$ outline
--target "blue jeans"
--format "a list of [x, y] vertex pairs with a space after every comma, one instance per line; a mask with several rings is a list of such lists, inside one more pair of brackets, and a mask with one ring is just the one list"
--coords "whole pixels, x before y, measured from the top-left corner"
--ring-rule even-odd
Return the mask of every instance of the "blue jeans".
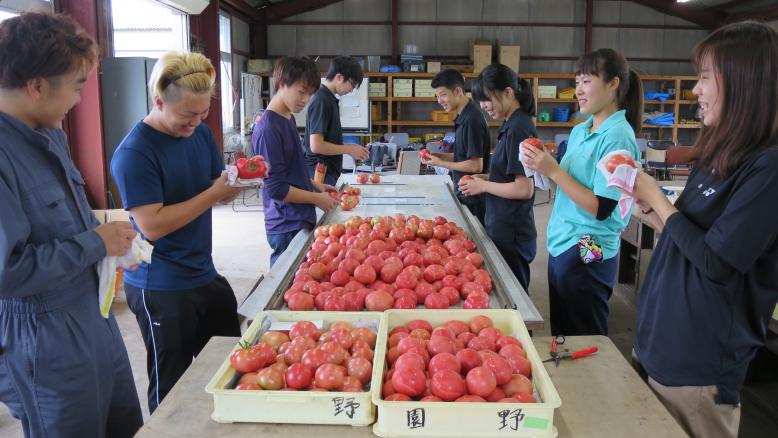
[[267, 240], [273, 251], [270, 258], [270, 267], [272, 268], [275, 262], [283, 253], [289, 245], [290, 243], [299, 231], [298, 230], [288, 232], [279, 234], [267, 234]]
[[549, 255], [548, 271], [551, 335], [608, 335], [608, 301], [615, 285], [618, 262], [618, 256], [599, 262], [585, 264], [581, 261], [578, 249], [576, 244], [557, 257]]
[[527, 294], [529, 294], [530, 272], [530, 264], [534, 259], [536, 255], [536, 239], [525, 241], [519, 241], [509, 242], [493, 241], [496, 247]]

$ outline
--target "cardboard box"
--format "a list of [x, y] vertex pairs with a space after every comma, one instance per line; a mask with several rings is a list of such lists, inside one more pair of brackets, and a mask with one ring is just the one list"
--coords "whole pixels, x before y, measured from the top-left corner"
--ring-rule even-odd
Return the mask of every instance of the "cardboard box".
[[374, 120], [380, 120], [381, 116], [381, 112], [380, 107], [379, 105], [375, 103], [371, 105], [371, 119]]
[[271, 60], [267, 59], [251, 59], [247, 61], [247, 72], [252, 74], [267, 72], [273, 70], [273, 64]]
[[396, 97], [413, 97], [413, 93], [411, 89], [405, 90], [401, 90], [396, 89], [394, 90], [393, 91], [393, 96]]
[[441, 62], [435, 61], [428, 61], [427, 64], [427, 72], [430, 73], [437, 73], [441, 71]]
[[507, 66], [513, 70], [517, 73], [519, 72], [520, 56], [520, 46], [516, 45], [500, 45], [498, 54], [499, 52], [498, 62]]
[[492, 63], [492, 43], [487, 40], [470, 40], [470, 57], [473, 62], [473, 72], [477, 73], [487, 66]]
[[439, 110], [435, 110], [431, 112], [431, 117], [432, 121], [437, 122], [453, 122], [457, 115], [456, 112], [447, 112]]
[[553, 99], [557, 97], [557, 87], [548, 85], [539, 85], [538, 88], [538, 98], [544, 98]]
[[432, 97], [436, 97], [436, 96], [434, 91], [422, 91], [416, 90], [414, 94], [415, 97], [426, 97], [424, 98]]
[[406, 85], [411, 86], [413, 83], [413, 79], [394, 79], [393, 82], [395, 88], [399, 86], [397, 85]]

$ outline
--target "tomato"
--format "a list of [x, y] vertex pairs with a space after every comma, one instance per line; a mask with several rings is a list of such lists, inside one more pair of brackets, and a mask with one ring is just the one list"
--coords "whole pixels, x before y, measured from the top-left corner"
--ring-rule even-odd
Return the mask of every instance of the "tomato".
[[431, 355], [435, 356], [434, 355], [442, 353], [448, 353], [453, 354], [455, 351], [454, 341], [449, 338], [441, 336], [436, 336], [431, 338], [427, 344], [427, 348]]
[[337, 201], [341, 201], [341, 196], [338, 192], [334, 191], [331, 191], [327, 192], [330, 197], [334, 199], [333, 200]]
[[336, 269], [330, 277], [330, 281], [336, 286], [343, 286], [347, 284], [350, 279], [350, 275], [345, 271], [340, 269]]
[[292, 325], [289, 331], [289, 337], [293, 340], [301, 336], [306, 336], [314, 341], [319, 340], [320, 332], [316, 325], [309, 321], [299, 321]]
[[361, 340], [367, 343], [370, 349], [375, 348], [376, 343], [377, 335], [374, 331], [368, 328], [364, 327], [360, 327], [352, 330], [352, 336], [355, 340]]
[[492, 320], [486, 316], [482, 315], [478, 315], [471, 320], [469, 324], [470, 331], [475, 334], [479, 334], [480, 330], [486, 327], [493, 327], [494, 325]]
[[502, 357], [511, 365], [512, 372], [517, 374], [521, 374], [527, 377], [531, 377], [532, 373], [532, 366], [530, 361], [525, 357], [521, 355], [510, 355]]
[[444, 323], [443, 326], [449, 329], [453, 332], [455, 336], [465, 332], [469, 332], [469, 328], [467, 324], [462, 321], [455, 320], [451, 320]]
[[481, 255], [473, 252], [467, 255], [466, 258], [475, 268], [479, 268], [481, 267], [483, 263], [483, 259]]
[[345, 195], [340, 201], [340, 205], [341, 209], [345, 211], [349, 211], [358, 205], [359, 201], [359, 197], [350, 195]]
[[367, 183], [369, 178], [368, 174], [364, 173], [359, 173], [356, 175], [356, 179], [357, 183], [361, 184], [365, 184]]
[[251, 158], [239, 158], [236, 163], [236, 166], [238, 170], [238, 177], [242, 179], [265, 178], [267, 174], [268, 167], [264, 159], [261, 155], [257, 155]]
[[496, 402], [501, 399], [506, 398], [506, 395], [502, 388], [498, 387], [494, 389], [494, 391], [487, 396], [486, 399], [489, 402]]
[[299, 344], [290, 346], [283, 354], [286, 365], [290, 365], [295, 364], [300, 362], [304, 353], [309, 349], [304, 345]]
[[370, 182], [374, 184], [376, 184], [380, 183], [381, 178], [380, 175], [374, 173], [370, 175]]
[[438, 353], [429, 360], [428, 370], [432, 376], [437, 372], [444, 370], [451, 370], [460, 373], [461, 369], [461, 365], [457, 357], [450, 353]]
[[238, 373], [252, 373], [268, 364], [264, 362], [265, 358], [261, 354], [246, 343], [242, 343], [238, 349], [232, 352], [230, 356], [230, 364]]
[[485, 309], [489, 308], [489, 300], [488, 296], [484, 294], [471, 293], [465, 301], [464, 300], [463, 307], [465, 309]]
[[525, 376], [520, 374], [513, 374], [506, 383], [501, 386], [506, 396], [510, 397], [514, 397], [518, 393], [528, 394], [531, 395], [533, 389], [531, 381]]
[[544, 149], [544, 145], [541, 139], [531, 137], [524, 140], [522, 143], [536, 148], [541, 150]]
[[452, 330], [444, 326], [441, 326], [436, 328], [432, 330], [431, 336], [442, 336], [448, 338], [452, 340], [455, 340], [455, 336]]
[[450, 232], [448, 228], [441, 225], [440, 225], [433, 227], [433, 237], [440, 240], [447, 240], [450, 236]]
[[498, 354], [503, 357], [507, 358], [507, 357], [516, 355], [521, 356], [526, 358], [526, 353], [523, 349], [519, 344], [509, 344], [505, 345], [501, 348], [499, 348], [499, 339], [496, 345], [499, 349]]
[[255, 372], [249, 372], [251, 373], [246, 373], [241, 376], [238, 382], [240, 384], [245, 383], [249, 383], [256, 384], [257, 378], [257, 373]]
[[424, 397], [419, 400], [421, 402], [442, 402], [443, 400], [436, 396], [432, 395], [429, 395]]
[[424, 357], [416, 353], [409, 352], [400, 355], [394, 363], [394, 368], [397, 369], [405, 368], [409, 367], [418, 369], [425, 372], [427, 366]]
[[425, 298], [424, 303], [425, 308], [430, 309], [449, 309], [449, 299], [445, 296], [439, 293], [432, 293]]
[[348, 360], [346, 366], [348, 375], [356, 378], [360, 381], [362, 385], [366, 385], [370, 382], [372, 374], [372, 364], [369, 360], [359, 357], [353, 357]]
[[316, 369], [314, 380], [317, 387], [323, 388], [329, 390], [333, 390], [342, 386], [345, 377], [345, 373], [343, 367], [329, 363], [325, 363]]
[[409, 330], [422, 329], [431, 332], [433, 329], [432, 325], [427, 321], [426, 320], [416, 319], [418, 320], [413, 320], [407, 323], [407, 326]]
[[410, 336], [409, 332], [405, 331], [405, 332], [398, 331], [398, 332], [391, 334], [389, 337], [387, 345], [390, 348], [397, 346], [402, 339], [407, 337]]
[[291, 388], [298, 389], [306, 389], [311, 385], [312, 379], [312, 374], [310, 369], [299, 363], [296, 363], [289, 366], [286, 371], [285, 376], [286, 385]]
[[467, 348], [473, 349], [477, 351], [485, 350], [496, 351], [495, 342], [489, 338], [477, 336], [470, 340], [467, 344]]
[[426, 346], [424, 340], [409, 335], [399, 340], [397, 347], [401, 354], [407, 353], [411, 348], [418, 347], [426, 351]]
[[493, 392], [497, 385], [495, 376], [491, 370], [483, 366], [479, 366], [471, 369], [466, 376], [466, 382], [468, 393], [473, 395], [477, 395], [482, 397], [486, 397]]
[[278, 390], [282, 388], [284, 384], [284, 374], [278, 370], [269, 366], [268, 368], [265, 368], [258, 372], [257, 378], [257, 382], [259, 386], [266, 390]]
[[393, 374], [391, 380], [395, 392], [406, 395], [410, 397], [414, 397], [421, 394], [426, 389], [426, 377], [423, 371], [415, 368], [407, 367], [397, 368]]
[[391, 294], [383, 291], [372, 291], [365, 299], [365, 305], [368, 310], [373, 311], [383, 311], [392, 308], [394, 304], [394, 299]]
[[273, 363], [276, 359], [276, 349], [270, 345], [264, 342], [260, 342], [251, 347], [252, 350], [260, 355], [262, 364], [261, 367], [264, 367], [268, 365]]
[[401, 354], [398, 347], [396, 346], [392, 347], [387, 351], [386, 358], [390, 366], [394, 364]]
[[421, 280], [423, 281], [418, 282], [414, 290], [416, 297], [419, 302], [423, 302], [430, 294], [437, 293], [434, 287], [425, 281]]
[[353, 342], [353, 338], [350, 329], [336, 329], [332, 331], [331, 340], [336, 342], [343, 348], [347, 350], [352, 346]]
[[416, 275], [409, 271], [404, 270], [397, 276], [395, 281], [397, 285], [397, 287], [401, 288], [414, 289], [418, 283], [418, 279]]
[[435, 226], [436, 225], [442, 225], [447, 223], [448, 222], [446, 218], [442, 216], [436, 216], [434, 219]]
[[417, 294], [413, 290], [407, 289], [399, 289], [394, 292], [393, 297], [397, 300], [401, 298], [407, 297], [413, 300], [414, 306], [417, 304]]
[[434, 395], [445, 401], [453, 401], [460, 397], [465, 392], [465, 381], [459, 373], [451, 370], [442, 370], [432, 375], [430, 387], [433, 394]]
[[460, 293], [455, 289], [451, 287], [442, 287], [439, 292], [439, 294], [447, 298], [449, 303], [449, 306], [453, 306], [460, 302]]
[[316, 347], [316, 342], [311, 337], [307, 336], [296, 336], [291, 342], [291, 346], [300, 345], [304, 346], [306, 350], [308, 350]]
[[430, 151], [428, 149], [424, 148], [419, 151], [420, 159], [424, 160], [425, 161], [429, 160], [429, 159], [431, 155]]
[[254, 383], [240, 383], [234, 388], [237, 390], [262, 390], [262, 389], [258, 384]]
[[366, 264], [362, 264], [357, 267], [354, 271], [354, 276], [355, 280], [359, 282], [364, 284], [368, 284], [373, 283], [376, 279], [376, 271], [374, 267]]
[[473, 180], [474, 178], [473, 176], [469, 175], [465, 175], [460, 178], [460, 182], [462, 181], [466, 181]]
[[287, 305], [290, 310], [299, 311], [310, 311], [314, 309], [314, 297], [306, 293], [302, 292], [297, 293], [292, 295], [289, 299]]
[[457, 335], [457, 339], [465, 344], [469, 343], [470, 340], [476, 337], [476, 335], [468, 331], [467, 332], [459, 333], [461, 334]]
[[503, 385], [509, 381], [513, 372], [513, 368], [504, 358], [495, 355], [488, 358], [483, 361], [483, 367], [488, 368], [494, 375], [498, 385]]
[[486, 327], [481, 330], [478, 334], [478, 336], [488, 338], [496, 344], [497, 340], [503, 335], [501, 330], [493, 327]]
[[444, 267], [439, 264], [434, 264], [426, 267], [424, 271], [424, 277], [425, 281], [432, 283], [436, 281], [442, 280], [446, 275]]
[[520, 403], [537, 403], [537, 401], [532, 394], [530, 394], [519, 392], [520, 393], [515, 393], [513, 397], [514, 398]]
[[634, 168], [638, 167], [636, 162], [630, 157], [622, 154], [614, 154], [609, 157], [606, 163], [605, 167], [609, 173], [613, 173], [619, 165], [627, 165]]
[[484, 398], [477, 395], [472, 395], [468, 394], [470, 395], [464, 395], [455, 400], [455, 402], [487, 402]]
[[404, 394], [400, 393], [393, 393], [384, 398], [387, 401], [411, 401], [412, 399], [408, 396]]
[[308, 368], [312, 371], [316, 370], [320, 366], [326, 362], [327, 357], [327, 353], [319, 349], [313, 349], [305, 352], [302, 357], [300, 363]]

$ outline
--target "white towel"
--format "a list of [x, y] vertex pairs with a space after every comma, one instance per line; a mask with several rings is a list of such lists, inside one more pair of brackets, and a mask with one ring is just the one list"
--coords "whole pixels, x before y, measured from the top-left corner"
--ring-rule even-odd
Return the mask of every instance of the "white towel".
[[264, 178], [242, 179], [238, 177], [238, 171], [237, 166], [233, 165], [227, 165], [225, 169], [221, 174], [227, 174], [227, 184], [232, 187], [261, 187], [263, 184]]
[[140, 235], [136, 235], [128, 252], [122, 256], [112, 256], [106, 257], [100, 262], [98, 270], [99, 278], [99, 306], [101, 314], [104, 318], [108, 318], [112, 302], [115, 295], [116, 287], [117, 269], [128, 269], [142, 262], [150, 263], [153, 250], [153, 245], [142, 239]]
[[596, 167], [601, 171], [606, 178], [608, 187], [617, 187], [623, 191], [618, 202], [620, 213], [622, 219], [629, 215], [634, 202], [634, 198], [628, 194], [632, 192], [640, 167], [636, 168], [626, 164], [622, 164], [617, 166], [612, 173], [608, 172], [606, 164], [613, 155], [623, 155], [631, 158], [640, 166], [629, 151], [625, 150], [618, 150], [607, 154], [598, 162]]
[[523, 165], [525, 174], [528, 177], [533, 177], [535, 187], [541, 190], [550, 190], [550, 183], [548, 177], [544, 175], [537, 173], [533, 170], [526, 167], [526, 163], [525, 148], [523, 141], [520, 145], [520, 149], [519, 158]]

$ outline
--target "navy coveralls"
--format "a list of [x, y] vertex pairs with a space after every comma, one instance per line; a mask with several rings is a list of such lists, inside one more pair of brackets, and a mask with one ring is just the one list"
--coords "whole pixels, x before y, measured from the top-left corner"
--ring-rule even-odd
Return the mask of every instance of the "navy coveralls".
[[94, 264], [106, 256], [105, 246], [94, 229], [99, 225], [88, 204], [84, 190], [84, 180], [71, 161], [64, 131], [48, 129], [34, 130], [13, 117], [0, 113], [0, 301], [0, 399], [21, 422], [26, 437], [130, 437], [142, 426], [142, 416], [127, 353], [114, 317], [101, 318], [98, 305], [98, 279]]

